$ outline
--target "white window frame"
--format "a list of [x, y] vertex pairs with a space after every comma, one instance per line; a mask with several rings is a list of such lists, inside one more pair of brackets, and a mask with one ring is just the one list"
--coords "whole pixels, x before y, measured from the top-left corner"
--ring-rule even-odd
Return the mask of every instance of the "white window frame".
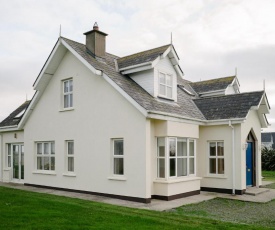
[[[208, 174], [210, 175], [214, 175], [218, 176], [221, 175], [225, 175], [225, 154], [224, 141], [222, 140], [218, 141], [208, 141]], [[210, 159], [216, 159], [216, 173], [211, 173], [210, 170]], [[218, 173], [218, 159], [223, 159], [224, 164], [223, 166], [224, 172], [222, 173]], [[211, 143], [215, 143], [216, 147], [216, 151], [215, 156], [211, 156], [210, 153], [210, 145]], [[218, 143], [223, 143], [223, 156], [218, 156]]]
[[[183, 178], [196, 176], [196, 139], [183, 137], [159, 137], [158, 136], [157, 141], [158, 142], [158, 138], [165, 138], [165, 156], [160, 158], [159, 154], [158, 143], [157, 145], [157, 178], [160, 179], [164, 179], [166, 180], [178, 178]], [[178, 159], [187, 159], [187, 175], [180, 176], [176, 175], [178, 174], [177, 167], [178, 162], [177, 164]], [[178, 139], [185, 139], [187, 144], [187, 155], [185, 156], [178, 156], [177, 145]], [[165, 177], [159, 177], [159, 162], [158, 164], [159, 159], [165, 159]], [[170, 159], [175, 159], [175, 176], [170, 176]], [[170, 156], [170, 147], [169, 142], [170, 144], [170, 140], [175, 140], [175, 156]], [[190, 156], [190, 142], [194, 142], [194, 156]], [[190, 173], [190, 159], [194, 159], [194, 173]]]
[[[123, 138], [114, 138], [116, 139], [112, 139], [112, 175], [117, 176], [124, 176], [125, 174], [125, 162], [124, 158], [125, 154], [124, 149], [125, 151], [124, 140]], [[123, 161], [123, 172], [122, 174], [116, 173], [115, 172], [115, 159], [122, 159]], [[122, 141], [123, 145], [123, 154], [121, 155], [116, 155], [115, 152], [115, 142], [117, 141]]]
[[6, 166], [7, 168], [11, 168], [12, 166], [12, 144], [7, 144], [7, 155]]
[[[73, 94], [73, 88], [74, 90], [73, 79], [71, 78], [69, 79], [63, 80], [62, 83], [62, 97], [63, 109], [69, 109], [73, 108], [73, 101], [74, 103]], [[70, 84], [72, 84], [72, 89], [71, 91], [69, 86], [68, 88], [68, 92], [65, 92], [65, 84], [68, 83], [70, 87]], [[66, 108], [65, 103], [65, 97], [68, 97], [68, 105]], [[70, 96], [71, 94], [71, 98]]]
[[[40, 141], [42, 142], [37, 142], [35, 143], [36, 155], [36, 170], [39, 171], [50, 171], [54, 172], [56, 168], [55, 155], [55, 142], [53, 141]], [[45, 169], [45, 162], [44, 164], [45, 158], [50, 158], [48, 159], [49, 165], [49, 169]], [[45, 154], [45, 147], [44, 149], [45, 144], [48, 144], [49, 146], [49, 154]], [[41, 161], [42, 169], [39, 169], [38, 166], [38, 158], [41, 158]], [[38, 145], [40, 144], [42, 145], [41, 154], [38, 153]], [[52, 158], [54, 158], [54, 166], [52, 170], [52, 167]], [[52, 155], [52, 144], [54, 147], [54, 152]]]
[[[173, 74], [170, 74], [163, 71], [159, 71], [158, 74], [158, 94], [161, 98], [162, 97], [170, 99], [173, 99], [174, 90], [172, 89], [174, 89], [173, 84], [174, 83]], [[165, 83], [161, 83], [160, 79], [160, 75], [163, 74], [165, 78]], [[167, 80], [167, 76], [170, 76], [171, 78], [171, 85], [168, 85]], [[161, 94], [161, 89], [160, 91], [161, 86], [164, 86], [165, 90], [165, 93], [163, 94]], [[171, 97], [168, 96], [167, 92], [168, 92], [167, 88], [171, 88]]]
[[[70, 140], [66, 141], [66, 161], [65, 159], [66, 165], [66, 172], [69, 173], [74, 173], [75, 171], [75, 153], [74, 155], [75, 149], [74, 142], [73, 140]], [[73, 170], [69, 170], [69, 158], [72, 158], [73, 160]], [[69, 154], [69, 143], [73, 143], [73, 154]]]

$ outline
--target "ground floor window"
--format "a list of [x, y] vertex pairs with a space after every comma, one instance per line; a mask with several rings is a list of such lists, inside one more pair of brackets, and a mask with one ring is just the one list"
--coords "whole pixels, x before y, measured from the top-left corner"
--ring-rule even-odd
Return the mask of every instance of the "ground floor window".
[[123, 139], [113, 139], [113, 151], [112, 155], [113, 161], [113, 174], [116, 175], [124, 175], [124, 144]]
[[55, 143], [53, 142], [37, 142], [36, 145], [37, 166], [37, 170], [48, 170], [52, 171], [55, 170]]
[[195, 175], [195, 164], [196, 146], [195, 139], [176, 137], [158, 137], [157, 140], [157, 178], [179, 177]]
[[7, 159], [6, 166], [10, 168], [11, 166], [11, 162], [12, 156], [11, 152], [12, 152], [11, 148], [11, 144], [8, 144], [7, 147]]
[[224, 174], [224, 142], [222, 141], [212, 141], [210, 142], [209, 143], [209, 173], [212, 174]]
[[67, 148], [66, 150], [67, 166], [67, 171], [70, 172], [74, 172], [74, 142], [72, 141], [67, 141], [66, 144]]

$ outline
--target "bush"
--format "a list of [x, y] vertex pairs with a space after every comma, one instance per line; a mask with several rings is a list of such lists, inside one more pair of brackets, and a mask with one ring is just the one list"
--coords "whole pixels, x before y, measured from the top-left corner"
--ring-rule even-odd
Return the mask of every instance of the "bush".
[[271, 171], [275, 171], [275, 150], [273, 149], [268, 149], [265, 147], [264, 147], [261, 152], [262, 169], [263, 170]]

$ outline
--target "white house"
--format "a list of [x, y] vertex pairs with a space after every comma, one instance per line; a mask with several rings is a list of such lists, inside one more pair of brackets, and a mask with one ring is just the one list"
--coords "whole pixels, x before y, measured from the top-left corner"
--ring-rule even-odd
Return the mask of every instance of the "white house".
[[124, 57], [115, 56], [105, 51], [106, 33], [100, 32], [96, 23], [92, 30], [85, 33], [87, 44], [82, 44], [60, 36], [33, 86], [36, 92], [32, 100], [24, 103], [0, 124], [0, 179], [4, 182], [24, 183], [29, 186], [45, 187], [82, 192], [148, 203], [153, 199], [171, 200], [200, 193], [200, 191], [212, 191], [239, 194], [243, 194], [248, 186], [261, 186], [261, 128], [267, 128], [268, 122], [265, 115], [270, 109], [266, 95], [264, 91], [240, 93], [238, 80], [235, 76], [192, 83], [184, 79], [175, 48], [170, 44]]

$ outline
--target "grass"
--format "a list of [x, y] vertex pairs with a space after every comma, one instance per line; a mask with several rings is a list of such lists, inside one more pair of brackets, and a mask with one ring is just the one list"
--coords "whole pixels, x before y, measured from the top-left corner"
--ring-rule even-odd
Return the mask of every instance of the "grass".
[[275, 182], [275, 171], [262, 171], [262, 175], [264, 178], [264, 180], [273, 181]]
[[[99, 203], [83, 200], [52, 195], [36, 193], [8, 188], [0, 187], [0, 229], [66, 229], [223, 229], [260, 229], [265, 229], [265, 226], [258, 223], [248, 225], [225, 222], [213, 219], [209, 212], [202, 209], [196, 211], [186, 212], [183, 208], [169, 212], [162, 212], [134, 209]], [[228, 216], [233, 213], [227, 213]]]

